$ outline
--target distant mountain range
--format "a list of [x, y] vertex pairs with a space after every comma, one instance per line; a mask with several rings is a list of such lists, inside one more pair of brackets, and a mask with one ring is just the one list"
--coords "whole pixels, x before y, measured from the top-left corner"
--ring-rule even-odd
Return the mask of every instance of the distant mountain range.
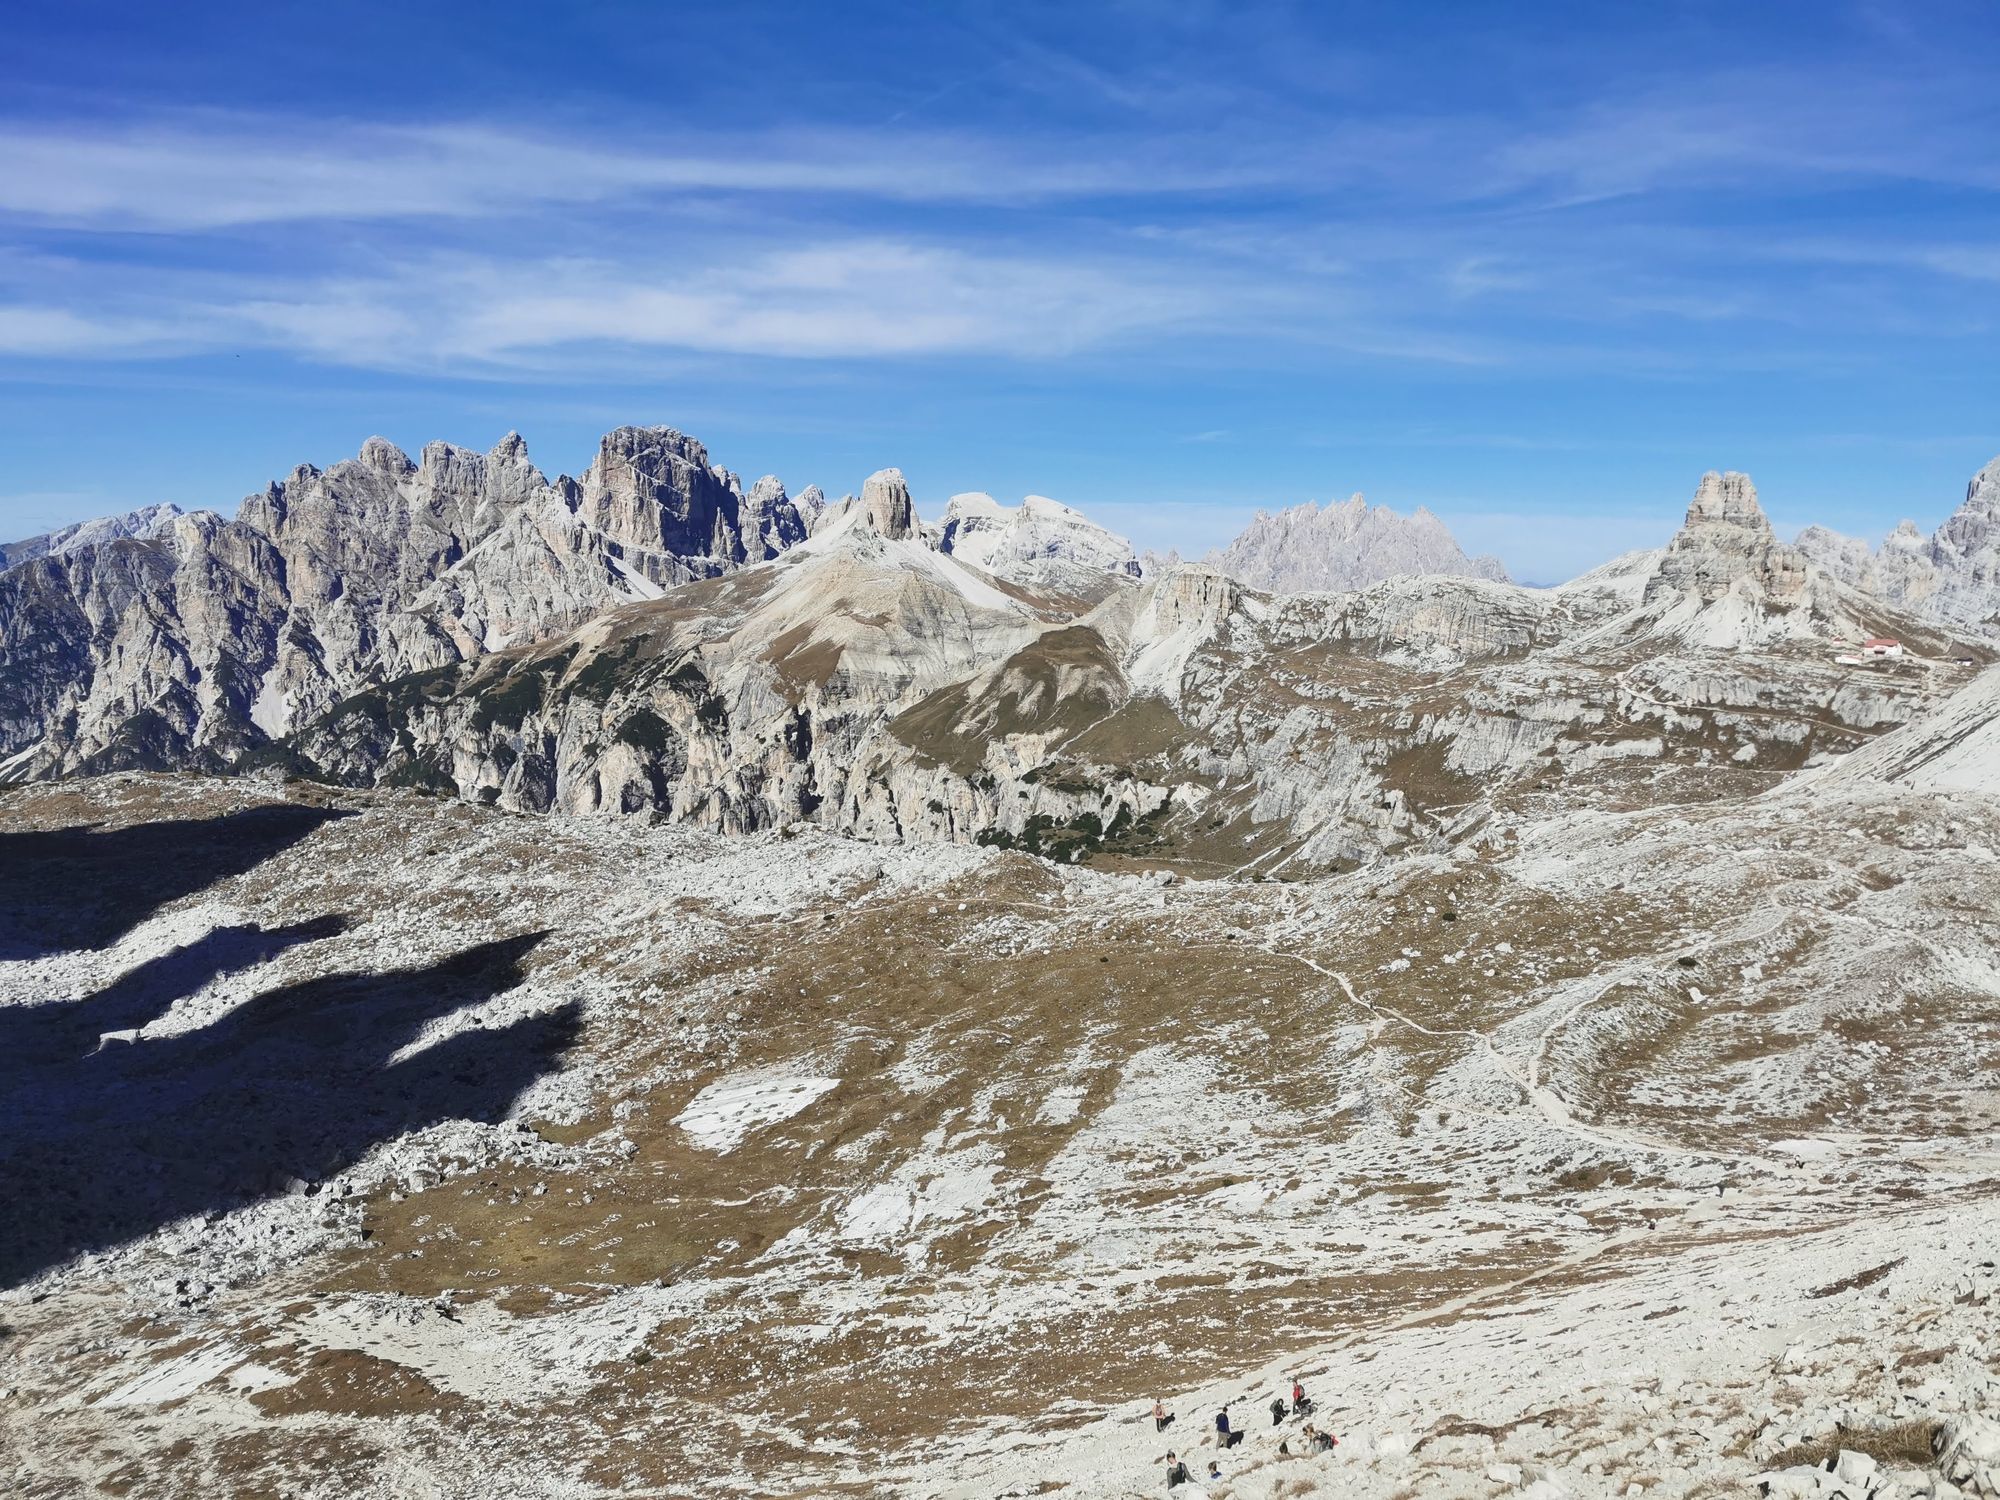
[[[328, 471], [304, 467], [245, 501], [234, 519], [157, 507], [9, 546], [0, 580], [0, 779], [24, 780], [135, 768], [297, 774], [354, 785], [398, 784], [517, 809], [641, 814], [742, 831], [806, 819], [875, 839], [1000, 841], [1077, 858], [1109, 848], [1166, 848], [1222, 868], [1363, 861], [1557, 779], [1572, 801], [1619, 800], [1642, 771], [1653, 798], [1677, 775], [1752, 787], [1918, 715], [1987, 658], [2000, 635], [1995, 464], [1930, 542], [1899, 531], [1879, 553], [1814, 528], [1790, 546], [1775, 539], [1746, 476], [1706, 475], [1671, 547], [1626, 555], [1554, 590], [1513, 586], [1492, 559], [1470, 559], [1427, 511], [1405, 518], [1360, 500], [1262, 515], [1205, 566], [1135, 557], [1129, 543], [1057, 501], [960, 495], [927, 524], [895, 469], [839, 501], [765, 477], [748, 486], [673, 428], [613, 431], [582, 478], [544, 477], [513, 433], [486, 454], [433, 443], [414, 460], [379, 438]], [[1858, 669], [1837, 657], [1883, 635], [1908, 644], [1903, 666]]]
[[1490, 556], [1468, 557], [1442, 522], [1424, 507], [1406, 517], [1386, 507], [1370, 506], [1358, 492], [1345, 502], [1318, 507], [1310, 502], [1274, 513], [1258, 511], [1248, 527], [1229, 546], [1208, 556], [1208, 563], [1255, 588], [1284, 593], [1355, 590], [1394, 577], [1429, 575], [1469, 577], [1505, 582], [1509, 577], [1499, 560]]

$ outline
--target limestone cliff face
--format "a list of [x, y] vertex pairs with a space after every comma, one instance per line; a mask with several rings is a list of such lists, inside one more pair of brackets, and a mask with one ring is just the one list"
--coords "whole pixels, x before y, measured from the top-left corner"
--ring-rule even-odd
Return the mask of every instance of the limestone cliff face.
[[597, 457], [580, 482], [565, 487], [571, 510], [584, 524], [631, 555], [639, 571], [654, 584], [664, 586], [719, 574], [747, 561], [761, 561], [804, 537], [804, 526], [775, 478], [763, 481], [753, 501], [744, 496], [737, 476], [712, 464], [703, 444], [669, 427], [623, 427], [603, 437]]
[[889, 467], [872, 474], [864, 484], [860, 504], [859, 525], [878, 535], [892, 540], [909, 538], [916, 527], [913, 502], [902, 471]]
[[551, 635], [605, 609], [776, 555], [805, 537], [807, 522], [774, 480], [744, 497], [734, 476], [710, 464], [702, 445], [669, 428], [622, 428], [606, 437], [584, 480], [547, 480], [514, 432], [486, 453], [433, 442], [414, 460], [380, 437], [327, 471], [305, 465], [243, 502], [235, 519], [149, 510], [10, 548], [18, 564], [0, 573], [0, 756], [15, 776], [131, 766], [224, 765], [254, 743], [281, 736], [363, 686]]

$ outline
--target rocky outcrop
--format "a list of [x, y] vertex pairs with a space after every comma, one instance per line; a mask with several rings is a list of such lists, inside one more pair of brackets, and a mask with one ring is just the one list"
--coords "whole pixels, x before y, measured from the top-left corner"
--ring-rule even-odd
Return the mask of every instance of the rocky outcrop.
[[570, 507], [580, 520], [626, 552], [640, 572], [656, 585], [663, 586], [714, 576], [749, 561], [762, 561], [804, 538], [806, 527], [775, 478], [761, 481], [753, 499], [746, 498], [735, 475], [712, 464], [704, 445], [670, 427], [623, 427], [603, 437], [597, 457], [580, 482], [563, 484]]
[[1066, 587], [1099, 575], [1136, 580], [1142, 572], [1129, 541], [1086, 519], [1080, 512], [1042, 496], [1030, 495], [1017, 507], [1004, 506], [983, 492], [953, 495], [943, 515], [940, 549], [990, 574], [1035, 587]]
[[[1710, 472], [1703, 476], [1681, 529], [1645, 575], [1637, 607], [1607, 620], [1573, 644], [1597, 650], [1617, 639], [1665, 639], [1704, 649], [1739, 650], [1788, 642], [1837, 642], [1881, 633], [1888, 625], [1878, 602], [1815, 565], [1806, 551], [1777, 541], [1747, 474]], [[1599, 590], [1619, 591], [1620, 578], [1605, 574], [1594, 579]], [[1559, 591], [1574, 596], [1584, 579]], [[1823, 553], [1834, 551], [1822, 538], [1816, 544]]]
[[1228, 547], [1208, 556], [1209, 564], [1255, 588], [1281, 593], [1356, 590], [1395, 576], [1446, 575], [1506, 581], [1506, 572], [1496, 558], [1468, 558], [1443, 523], [1423, 507], [1406, 517], [1386, 507], [1370, 506], [1359, 493], [1344, 502], [1319, 507], [1310, 502], [1272, 514], [1262, 510]]
[[[1875, 593], [1878, 585], [1874, 556], [1867, 542], [1818, 525], [1803, 528], [1792, 544], [1811, 564], [1852, 587]], [[1904, 523], [1914, 535], [1915, 527], [1910, 523]]]
[[[485, 455], [435, 443], [414, 460], [379, 440], [331, 471], [302, 468], [225, 520], [208, 512], [178, 519], [164, 536], [91, 545], [0, 573], [0, 779], [140, 765], [287, 770], [348, 784], [410, 786], [523, 811], [640, 815], [737, 833], [806, 820], [867, 839], [1006, 842], [1066, 859], [1105, 849], [1170, 853], [1216, 873], [1365, 863], [1393, 850], [1469, 839], [1499, 810], [1551, 794], [1579, 807], [1756, 791], [1923, 714], [1972, 673], [1948, 643], [1777, 544], [1744, 476], [1707, 475], [1671, 548], [1632, 555], [1556, 590], [1433, 572], [1340, 592], [1266, 593], [1213, 566], [1133, 579], [1128, 547], [1063, 506], [958, 497], [938, 528], [921, 523], [901, 472], [883, 469], [838, 505], [764, 477], [748, 488], [672, 428], [614, 432], [584, 481], [544, 479], [513, 435]], [[1833, 642], [1860, 632], [1900, 635], [1927, 663], [1841, 664]]]
[[900, 469], [886, 468], [871, 475], [864, 483], [857, 525], [891, 540], [909, 538], [915, 527], [914, 505], [905, 479]]
[[1645, 598], [1650, 601], [1675, 592], [1711, 605], [1746, 584], [1762, 598], [1785, 606], [1797, 600], [1806, 585], [1806, 558], [1796, 550], [1778, 543], [1759, 503], [1756, 490], [1747, 474], [1709, 472], [1703, 475], [1684, 522], [1648, 583]]

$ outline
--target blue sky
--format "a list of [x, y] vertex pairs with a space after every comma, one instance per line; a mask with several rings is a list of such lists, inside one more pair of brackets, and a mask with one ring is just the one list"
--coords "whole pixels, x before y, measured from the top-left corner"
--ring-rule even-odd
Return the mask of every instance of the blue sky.
[[957, 489], [1052, 493], [1149, 544], [1195, 551], [1227, 539], [1255, 509], [1362, 492], [1403, 509], [1425, 503], [1523, 577], [1545, 581], [1670, 534], [1703, 468], [1747, 468], [1781, 529], [1814, 520], [1877, 536], [1905, 514], [1934, 526], [2000, 441], [2000, 8], [1972, 4], [1064, 5], [118, 5], [30, 0], [12, 7], [0, 85], [0, 535], [160, 499], [224, 509], [300, 461], [331, 464], [377, 431], [412, 449], [435, 437], [483, 447], [517, 427], [545, 470], [578, 472], [611, 425], [668, 422], [703, 437], [720, 463], [838, 492], [899, 463], [930, 514]]

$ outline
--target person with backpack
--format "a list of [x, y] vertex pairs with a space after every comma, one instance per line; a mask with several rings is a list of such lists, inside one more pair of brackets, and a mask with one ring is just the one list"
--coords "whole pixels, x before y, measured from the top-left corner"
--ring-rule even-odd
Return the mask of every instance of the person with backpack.
[[1162, 1432], [1174, 1421], [1174, 1414], [1165, 1409], [1162, 1401], [1156, 1399], [1153, 1405], [1152, 1414], [1156, 1427], [1156, 1432]]
[[1191, 1476], [1185, 1463], [1179, 1460], [1174, 1452], [1170, 1450], [1165, 1456], [1166, 1470], [1166, 1485], [1169, 1490], [1191, 1481]]
[[1274, 1397], [1270, 1406], [1273, 1427], [1280, 1426], [1286, 1414], [1286, 1405], [1282, 1396]]

